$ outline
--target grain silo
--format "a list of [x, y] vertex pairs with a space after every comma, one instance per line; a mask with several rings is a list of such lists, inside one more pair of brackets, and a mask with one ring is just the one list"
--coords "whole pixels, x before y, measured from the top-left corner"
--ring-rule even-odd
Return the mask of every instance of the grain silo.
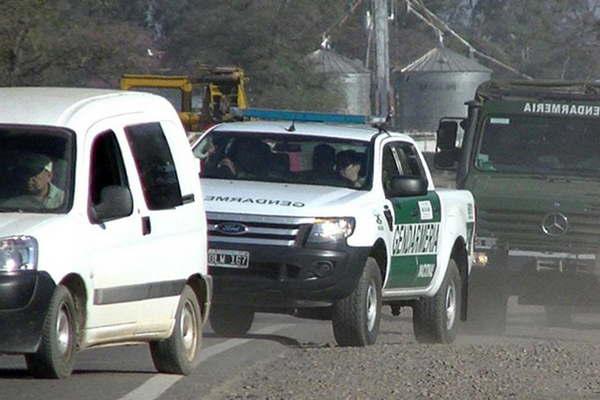
[[472, 99], [479, 84], [490, 79], [492, 71], [488, 68], [480, 64], [474, 59], [463, 56], [447, 48], [440, 46], [431, 50], [421, 57], [400, 70], [393, 71], [392, 75], [395, 91], [395, 112], [394, 123], [396, 128], [403, 131], [432, 132], [437, 130], [439, 119], [446, 116], [457, 117], [467, 116], [465, 102]]
[[322, 48], [311, 53], [307, 56], [307, 60], [314, 66], [316, 72], [328, 75], [332, 78], [331, 84], [340, 89], [344, 92], [345, 104], [340, 105], [335, 111], [348, 114], [353, 114], [370, 115], [371, 111], [370, 100], [370, 94], [371, 80], [370, 71], [362, 65], [362, 61], [349, 59], [329, 49]]

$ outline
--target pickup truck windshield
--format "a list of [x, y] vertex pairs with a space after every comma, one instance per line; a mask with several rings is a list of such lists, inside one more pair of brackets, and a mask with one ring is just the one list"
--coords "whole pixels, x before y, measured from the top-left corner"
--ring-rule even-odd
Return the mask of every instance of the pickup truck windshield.
[[57, 213], [66, 213], [69, 202], [71, 187], [70, 183], [72, 160], [72, 133], [45, 128], [17, 127], [0, 127], [0, 193], [0, 212]]
[[475, 160], [475, 167], [483, 171], [565, 175], [591, 176], [600, 177], [600, 131], [597, 119], [555, 117], [517, 116], [489, 117], [485, 123]]
[[210, 178], [318, 185], [345, 187], [361, 190], [369, 188], [371, 183], [369, 169], [371, 155], [369, 142], [325, 137], [241, 132], [213, 131], [203, 138], [194, 148], [194, 155], [201, 160], [203, 178]]

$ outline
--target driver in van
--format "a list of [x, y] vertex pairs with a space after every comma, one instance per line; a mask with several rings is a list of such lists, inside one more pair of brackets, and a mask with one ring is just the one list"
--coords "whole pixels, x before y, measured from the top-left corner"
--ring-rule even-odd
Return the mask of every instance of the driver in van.
[[3, 201], [1, 205], [5, 207], [17, 207], [15, 208], [28, 207], [51, 209], [57, 208], [62, 205], [64, 198], [64, 191], [60, 189], [52, 183], [53, 173], [53, 163], [50, 158], [41, 154], [31, 153], [23, 156], [18, 162], [18, 167], [19, 175], [23, 180], [20, 184], [24, 193], [20, 195]]

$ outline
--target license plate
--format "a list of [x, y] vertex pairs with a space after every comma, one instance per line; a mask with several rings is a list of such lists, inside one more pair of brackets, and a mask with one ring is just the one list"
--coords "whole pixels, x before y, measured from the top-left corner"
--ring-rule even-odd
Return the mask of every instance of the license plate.
[[233, 268], [244, 269], [248, 268], [249, 264], [249, 252], [247, 251], [230, 250], [220, 249], [208, 249], [208, 265], [212, 267], [218, 267]]

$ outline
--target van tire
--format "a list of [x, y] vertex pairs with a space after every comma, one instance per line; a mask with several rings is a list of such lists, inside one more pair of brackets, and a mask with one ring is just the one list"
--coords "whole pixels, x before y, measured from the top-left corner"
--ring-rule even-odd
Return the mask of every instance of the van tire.
[[462, 291], [462, 281], [457, 267], [455, 261], [451, 259], [449, 262], [444, 279], [437, 293], [432, 297], [425, 297], [415, 301], [413, 308], [413, 328], [416, 340], [421, 343], [437, 343], [448, 344], [454, 342], [456, 335], [458, 322], [460, 318]]
[[366, 261], [362, 274], [355, 288], [351, 294], [335, 303], [332, 312], [332, 324], [335, 340], [339, 346], [348, 346], [361, 347], [374, 344], [378, 335], [381, 317], [382, 299], [382, 281], [380, 269], [375, 259], [370, 257]]
[[190, 374], [194, 366], [194, 361], [201, 348], [202, 338], [202, 318], [199, 303], [196, 294], [190, 286], [186, 285], [182, 292], [176, 314], [173, 332], [169, 338], [159, 341], [154, 341], [150, 343], [150, 350], [153, 362], [155, 367], [159, 372], [173, 374], [186, 375]]
[[61, 379], [70, 376], [72, 372], [77, 345], [78, 329], [75, 305], [72, 295], [64, 285], [58, 285], [55, 290], [49, 304], [48, 310], [43, 325], [40, 345], [36, 353], [26, 354], [25, 358], [28, 370], [35, 378], [44, 378]]
[[232, 305], [220, 305], [216, 304], [211, 307], [209, 318], [211, 327], [217, 335], [225, 337], [237, 337], [245, 335], [250, 329], [252, 325], [255, 313], [253, 309], [245, 307], [240, 307]]

